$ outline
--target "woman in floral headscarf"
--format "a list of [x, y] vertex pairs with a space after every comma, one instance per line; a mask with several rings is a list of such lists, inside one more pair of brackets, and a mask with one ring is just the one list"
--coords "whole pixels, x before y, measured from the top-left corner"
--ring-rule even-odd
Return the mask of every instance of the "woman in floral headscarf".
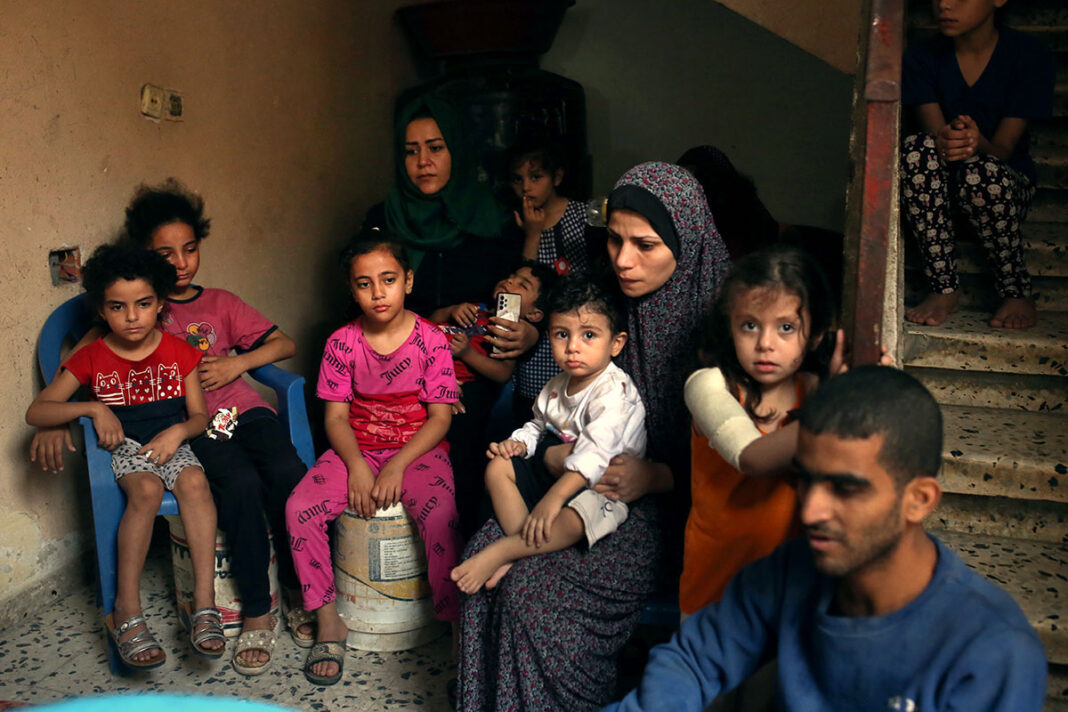
[[[683, 402], [683, 382], [692, 369], [699, 317], [713, 299], [729, 262], [700, 185], [689, 173], [670, 163], [644, 163], [626, 172], [608, 198], [608, 250], [615, 276], [627, 302], [629, 342], [620, 363], [637, 383], [647, 409], [648, 461], [624, 455], [614, 458], [597, 488], [632, 504], [628, 520], [613, 534], [589, 549], [582, 546], [521, 560], [513, 566], [496, 587], [467, 597], [462, 610], [459, 709], [466, 711], [516, 709], [593, 710], [609, 702], [615, 690], [617, 654], [637, 625], [641, 604], [667, 576], [677, 577], [681, 558], [681, 533], [688, 507], [689, 466], [690, 419]], [[490, 521], [471, 542], [468, 552], [477, 551], [503, 534], [495, 521]], [[646, 494], [677, 491], [659, 501]], [[670, 563], [663, 567], [660, 555], [666, 546]], [[547, 462], [562, 466], [563, 452]], [[660, 520], [667, 522], [667, 536], [662, 536]]]

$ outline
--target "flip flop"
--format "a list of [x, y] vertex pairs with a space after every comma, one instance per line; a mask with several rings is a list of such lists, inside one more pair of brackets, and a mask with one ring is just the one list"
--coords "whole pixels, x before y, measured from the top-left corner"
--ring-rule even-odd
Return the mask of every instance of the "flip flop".
[[[105, 618], [105, 625], [117, 649], [118, 653], [124, 664], [132, 668], [142, 670], [153, 669], [162, 665], [166, 660], [165, 652], [156, 640], [147, 626], [147, 622], [143, 615], [138, 615], [128, 618], [116, 627], [114, 623], [114, 614], [108, 614]], [[135, 660], [133, 656], [154, 649], [159, 653], [144, 661]], [[142, 630], [124, 641], [119, 638], [138, 625], [143, 626]]]
[[[182, 606], [179, 611], [183, 624], [189, 632], [191, 644], [194, 652], [199, 656], [210, 659], [216, 659], [221, 658], [225, 650], [225, 635], [222, 626], [222, 613], [216, 608], [202, 608], [192, 612], [186, 607]], [[224, 644], [217, 649], [206, 648], [203, 644], [212, 640], [221, 640]]]
[[[253, 676], [261, 674], [268, 668], [273, 659], [274, 650], [277, 640], [276, 628], [277, 620], [272, 620], [272, 626], [267, 629], [261, 629], [242, 632], [238, 638], [232, 658], [232, 666], [238, 672], [247, 676]], [[240, 662], [239, 655], [250, 650], [259, 650], [267, 653], [269, 660], [258, 664], [245, 664]]]
[[[323, 686], [332, 685], [339, 681], [342, 675], [345, 655], [345, 641], [327, 641], [315, 643], [310, 649], [303, 668], [303, 672], [306, 678], [314, 684]], [[310, 670], [318, 662], [334, 662], [339, 666], [336, 674], [332, 676], [323, 676], [317, 675]]]

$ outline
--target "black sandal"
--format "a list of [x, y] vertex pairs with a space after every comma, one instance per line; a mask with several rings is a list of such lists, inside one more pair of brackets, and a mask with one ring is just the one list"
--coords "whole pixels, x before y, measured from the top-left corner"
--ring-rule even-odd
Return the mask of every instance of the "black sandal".
[[[345, 655], [345, 641], [316, 642], [311, 648], [304, 664], [303, 671], [306, 678], [314, 684], [323, 686], [332, 685], [339, 681], [342, 675]], [[321, 676], [312, 672], [312, 667], [319, 662], [335, 662], [338, 666], [338, 670], [333, 676]]]

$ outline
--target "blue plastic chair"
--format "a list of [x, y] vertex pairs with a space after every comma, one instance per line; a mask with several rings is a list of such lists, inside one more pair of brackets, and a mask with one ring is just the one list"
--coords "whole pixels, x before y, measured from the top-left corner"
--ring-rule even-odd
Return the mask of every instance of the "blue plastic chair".
[[[90, 491], [97, 553], [99, 601], [105, 616], [113, 612], [116, 594], [117, 532], [125, 506], [125, 495], [114, 479], [110, 452], [100, 447], [91, 418], [81, 417], [79, 421], [83, 431], [90, 483]], [[277, 396], [279, 419], [288, 424], [291, 440], [301, 460], [309, 467], [316, 461], [306, 412], [303, 388], [305, 379], [272, 365], [266, 365], [248, 372], [253, 378], [274, 390]], [[89, 306], [83, 294], [61, 304], [47, 319], [41, 331], [38, 349], [39, 368], [46, 383], [51, 383], [60, 366], [62, 345], [69, 338], [76, 342], [84, 336], [91, 324]], [[127, 671], [109, 637], [108, 644], [110, 668], [113, 674], [122, 674]], [[165, 492], [158, 516], [179, 514], [177, 502], [170, 492]]]

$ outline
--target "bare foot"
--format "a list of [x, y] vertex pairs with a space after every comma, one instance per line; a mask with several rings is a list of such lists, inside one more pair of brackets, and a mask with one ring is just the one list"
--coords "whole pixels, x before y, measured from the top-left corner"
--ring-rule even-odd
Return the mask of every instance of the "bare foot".
[[[247, 667], [260, 667], [270, 662], [271, 657], [268, 651], [256, 648], [252, 648], [244, 651], [236, 657], [239, 663]], [[274, 629], [276, 622], [272, 614], [268, 613], [261, 616], [245, 618], [243, 622], [243, 631], [268, 630]]]
[[1035, 325], [1038, 319], [1037, 309], [1032, 299], [1026, 298], [1006, 298], [998, 308], [990, 321], [989, 325], [996, 328], [1021, 329], [1028, 328]]
[[947, 318], [959, 308], [959, 295], [956, 291], [946, 294], [940, 294], [934, 293], [930, 294], [918, 305], [907, 311], [905, 315], [906, 320], [919, 324], [931, 326], [938, 326], [945, 322]]
[[[337, 613], [336, 604], [331, 603], [317, 609], [318, 642], [340, 641], [343, 645], [348, 636], [348, 629], [344, 622]], [[321, 661], [312, 666], [311, 670], [313, 674], [323, 677], [330, 677], [336, 675], [338, 671], [338, 663], [331, 661]]]
[[501, 566], [507, 563], [494, 551], [495, 547], [492, 545], [466, 560], [452, 570], [450, 576], [460, 590], [467, 594], [474, 594], [483, 587], [491, 577], [497, 573]]
[[513, 565], [512, 563], [506, 563], [498, 568], [496, 572], [486, 581], [485, 586], [488, 590], [496, 587], [500, 581], [507, 573]]

